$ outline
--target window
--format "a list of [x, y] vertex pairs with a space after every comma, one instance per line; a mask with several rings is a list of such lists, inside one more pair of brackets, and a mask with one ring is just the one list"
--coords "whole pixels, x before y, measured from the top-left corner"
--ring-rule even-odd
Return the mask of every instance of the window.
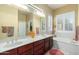
[[56, 16], [56, 31], [74, 31], [75, 29], [75, 12], [73, 11], [74, 12], [70, 12], [62, 14]]
[[58, 15], [56, 19], [57, 21], [56, 20], [57, 24], [56, 22], [57, 27], [56, 25], [57, 31], [62, 31], [63, 29], [63, 21], [64, 17], [63, 19], [62, 15]]

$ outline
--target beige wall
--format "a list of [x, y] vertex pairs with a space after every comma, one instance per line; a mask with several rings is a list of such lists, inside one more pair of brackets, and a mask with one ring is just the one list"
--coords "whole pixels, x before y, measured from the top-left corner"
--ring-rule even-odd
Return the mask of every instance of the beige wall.
[[2, 29], [1, 26], [14, 26], [14, 37], [18, 36], [17, 35], [18, 30], [17, 32], [18, 28], [18, 9], [16, 8], [10, 7], [12, 6], [4, 5], [0, 5], [0, 38], [6, 38], [8, 36], [6, 34], [2, 33]]
[[40, 30], [40, 16], [34, 15], [33, 16], [33, 30], [36, 34], [36, 28], [39, 28]]
[[77, 11], [78, 15], [77, 18], [78, 18], [77, 22], [76, 22], [79, 27], [79, 4], [78, 6], [78, 13]]
[[54, 32], [56, 28], [56, 24], [55, 17], [56, 15], [60, 14], [71, 11], [75, 11], [76, 15], [75, 18], [77, 19], [75, 21], [77, 22], [74, 24], [78, 25], [77, 20], [78, 22], [78, 5], [74, 4], [75, 5], [71, 4], [69, 5], [67, 5], [63, 7], [59, 8], [55, 10], [54, 11]]

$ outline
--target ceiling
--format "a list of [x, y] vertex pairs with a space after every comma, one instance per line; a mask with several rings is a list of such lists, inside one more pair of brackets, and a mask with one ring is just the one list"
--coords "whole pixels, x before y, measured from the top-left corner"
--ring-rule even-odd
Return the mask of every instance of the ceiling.
[[48, 4], [49, 7], [53, 9], [55, 9], [68, 5], [66, 4]]

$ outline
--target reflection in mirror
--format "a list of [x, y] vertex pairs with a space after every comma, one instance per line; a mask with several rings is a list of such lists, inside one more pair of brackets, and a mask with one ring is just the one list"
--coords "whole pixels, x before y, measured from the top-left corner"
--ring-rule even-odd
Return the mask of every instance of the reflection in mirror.
[[18, 14], [18, 18], [19, 30], [19, 36], [26, 36], [26, 14], [22, 13], [24, 12], [19, 11]]
[[17, 26], [18, 23], [18, 15], [17, 17], [18, 13], [18, 9], [17, 8], [13, 8], [13, 7], [6, 4], [1, 4], [0, 7], [0, 39], [2, 39], [10, 37], [16, 37], [17, 35], [18, 24]]
[[28, 5], [8, 5], [10, 4], [6, 5], [8, 4], [2, 4], [4, 5], [0, 5], [0, 39], [8, 38], [13, 37], [14, 38], [27, 36], [28, 34], [28, 32], [32, 32], [33, 31], [36, 35], [36, 31], [38, 35], [40, 31], [42, 33], [46, 31], [46, 22], [44, 13], [36, 8], [35, 6], [35, 8], [31, 7], [33, 8], [26, 6]]
[[[33, 14], [29, 11], [29, 13], [26, 8], [27, 7], [26, 5], [24, 9], [23, 5], [20, 5], [16, 6], [18, 5], [5, 4], [1, 4], [0, 7], [0, 39], [10, 38], [12, 38], [10, 37], [15, 38], [19, 36], [26, 36], [26, 35], [29, 30], [28, 28], [30, 28], [28, 23], [30, 23], [27, 21], [33, 19], [31, 17], [33, 16], [29, 16]], [[29, 9], [28, 8], [28, 10], [29, 10]]]
[[32, 23], [31, 19], [32, 15], [31, 17], [32, 14], [22, 11], [17, 12], [19, 13], [18, 17], [19, 25], [19, 37], [25, 37], [28, 33], [28, 32], [32, 31]]
[[14, 34], [14, 27], [10, 26], [2, 26], [2, 33], [6, 33], [8, 37], [12, 37]]
[[41, 34], [45, 33], [43, 34], [45, 34], [46, 30], [46, 21], [45, 17], [40, 17], [40, 21], [41, 29]]
[[52, 34], [53, 32], [53, 18], [51, 14], [48, 14], [48, 16], [46, 20], [46, 33], [48, 34]]
[[30, 23], [30, 31], [32, 32], [33, 31], [32, 20]]

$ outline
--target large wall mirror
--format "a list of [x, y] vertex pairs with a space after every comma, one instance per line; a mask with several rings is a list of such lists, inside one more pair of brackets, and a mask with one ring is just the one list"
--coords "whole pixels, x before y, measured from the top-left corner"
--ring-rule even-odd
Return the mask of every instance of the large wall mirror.
[[40, 10], [36, 9], [35, 10], [36, 6], [35, 8], [31, 5], [16, 5], [18, 4], [12, 5], [3, 4], [1, 5], [0, 6], [0, 39], [10, 38], [13, 37], [14, 38], [19, 37], [23, 37], [28, 35], [28, 32], [33, 31], [37, 34], [38, 34], [42, 33], [46, 31], [46, 22], [44, 21], [46, 21], [44, 13], [38, 11]]
[[[0, 5], [0, 39], [11, 38], [11, 37], [17, 39], [15, 38], [20, 37], [27, 36], [27, 33], [30, 31], [32, 31], [32, 26], [33, 28], [32, 23], [33, 18], [32, 17], [33, 13], [32, 12], [34, 11], [30, 11], [30, 9], [25, 5], [18, 5], [20, 4], [16, 5], [18, 4], [13, 5], [9, 4], [11, 5], [7, 4], [4, 4]], [[25, 7], [25, 8], [24, 9], [24, 7]]]
[[35, 32], [36, 36], [38, 34], [45, 34], [49, 32], [51, 33], [52, 29], [52, 19], [53, 19], [51, 15], [50, 14], [46, 16], [46, 15], [43, 10], [39, 8], [36, 6], [28, 4], [22, 4], [24, 5], [18, 4], [13, 4], [15, 5], [7, 4], [3, 4], [1, 5], [0, 6], [0, 37], [1, 39], [8, 38], [14, 37], [12, 38], [21, 37], [26, 37], [28, 34], [28, 32]]
[[0, 7], [0, 39], [2, 39], [10, 37], [16, 37], [18, 33], [17, 30], [18, 32], [18, 9], [17, 8], [13, 8], [13, 7], [6, 4], [1, 4]]
[[28, 31], [29, 32], [33, 30], [32, 19], [33, 21], [32, 17], [32, 13], [25, 12], [21, 11], [17, 12], [19, 13], [18, 16], [18, 23], [19, 25], [18, 29], [19, 27], [18, 31], [19, 29], [18, 33], [19, 37], [24, 37], [28, 35]]

